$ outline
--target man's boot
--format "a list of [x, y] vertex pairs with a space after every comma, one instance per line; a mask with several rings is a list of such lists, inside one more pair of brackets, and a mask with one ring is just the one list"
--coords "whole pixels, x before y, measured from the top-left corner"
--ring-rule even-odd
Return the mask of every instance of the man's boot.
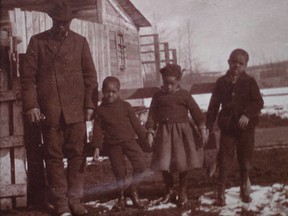
[[188, 201], [187, 192], [187, 172], [183, 172], [179, 174], [179, 197], [177, 205], [179, 207], [185, 207], [183, 206], [187, 205]]
[[176, 200], [176, 194], [174, 190], [174, 183], [172, 174], [167, 171], [163, 171], [162, 173], [163, 179], [165, 183], [166, 189], [166, 193], [162, 198], [161, 202], [165, 204], [165, 203], [174, 202], [175, 204]]
[[85, 158], [84, 160], [82, 156], [76, 156], [78, 157], [68, 158], [68, 163], [67, 172], [68, 184], [69, 192], [68, 190], [69, 202], [69, 206], [73, 215], [86, 215], [88, 212], [86, 208], [81, 204], [81, 198], [83, 197], [84, 191], [84, 176]]
[[112, 210], [115, 211], [124, 211], [126, 208], [126, 199], [124, 195], [124, 189], [125, 191], [124, 185], [124, 181], [120, 181], [119, 186], [119, 188], [117, 188], [118, 194], [118, 199], [116, 204], [114, 205]]
[[145, 206], [146, 205], [142, 202], [141, 201], [138, 194], [137, 186], [132, 183], [129, 190], [130, 190], [129, 193], [129, 195], [132, 201], [134, 207], [139, 209], [143, 209]]
[[219, 206], [224, 206], [226, 205], [225, 198], [225, 185], [223, 184], [219, 184], [217, 188], [217, 194], [216, 205]]
[[240, 195], [242, 202], [248, 203], [252, 202], [250, 201], [252, 200], [250, 195], [251, 191], [251, 185], [248, 173], [248, 171], [244, 171], [242, 172], [241, 173], [241, 180], [240, 191]]

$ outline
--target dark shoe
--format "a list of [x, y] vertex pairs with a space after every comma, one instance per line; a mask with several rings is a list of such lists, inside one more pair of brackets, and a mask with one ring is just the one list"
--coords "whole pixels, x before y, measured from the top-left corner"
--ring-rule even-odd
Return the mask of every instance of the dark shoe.
[[225, 190], [221, 188], [219, 189], [218, 190], [217, 195], [217, 199], [215, 204], [218, 206], [224, 206], [226, 205], [225, 198]]
[[188, 202], [187, 191], [187, 182], [188, 178], [186, 177], [188, 177], [187, 172], [181, 172], [179, 175], [179, 184], [180, 182], [179, 189], [179, 198], [177, 204], [178, 207], [182, 207], [186, 206]]
[[240, 195], [242, 202], [246, 203], [250, 203], [252, 200], [252, 199], [249, 194], [241, 193], [240, 194]]
[[73, 215], [69, 212], [65, 212], [59, 215], [60, 216], [71, 216]]
[[72, 215], [69, 208], [65, 206], [66, 207], [60, 207], [55, 209], [56, 211], [56, 215], [59, 216], [72, 216]]
[[240, 188], [240, 195], [242, 202], [246, 203], [250, 203], [252, 199], [251, 199], [250, 195], [251, 191], [251, 185], [250, 180], [248, 176], [248, 175], [245, 176], [241, 178], [244, 178], [240, 180], [242, 181]]
[[79, 203], [75, 203], [77, 204], [70, 204], [70, 208], [74, 216], [75, 215], [86, 215], [88, 212], [84, 206]]
[[179, 207], [179, 208], [187, 206], [188, 202], [187, 196], [186, 198], [180, 197], [179, 198], [179, 199], [177, 203], [177, 207]]
[[165, 203], [164, 204], [171, 202], [175, 203], [176, 201], [176, 194], [173, 189], [170, 189], [162, 198], [161, 203]]
[[130, 197], [132, 201], [134, 207], [139, 209], [143, 209], [145, 207], [144, 202], [143, 204], [139, 198], [139, 197], [138, 193], [136, 189], [132, 190], [130, 193]]
[[180, 188], [179, 198], [177, 203], [177, 207], [185, 207], [187, 205], [188, 201], [187, 192], [187, 188]]
[[118, 199], [117, 203], [113, 206], [112, 210], [116, 212], [123, 211], [125, 211], [126, 207], [126, 198], [125, 200], [124, 196], [123, 196], [119, 198]]

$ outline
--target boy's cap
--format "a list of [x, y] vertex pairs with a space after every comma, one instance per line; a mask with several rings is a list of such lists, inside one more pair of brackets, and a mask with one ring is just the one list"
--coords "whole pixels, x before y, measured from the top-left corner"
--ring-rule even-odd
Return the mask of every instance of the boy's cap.
[[243, 55], [246, 59], [248, 63], [249, 59], [249, 55], [247, 51], [243, 49], [239, 48], [235, 49], [231, 52], [231, 53], [229, 57], [230, 60], [233, 56], [239, 55]]
[[161, 72], [162, 76], [173, 76], [177, 78], [178, 79], [180, 79], [182, 75], [182, 73], [181, 66], [176, 64], [167, 64], [166, 66], [161, 69], [160, 70], [160, 74]]
[[46, 13], [54, 20], [60, 21], [63, 22], [67, 22], [71, 21], [74, 17], [71, 9], [68, 0], [62, 0], [58, 1], [54, 1], [53, 7]]

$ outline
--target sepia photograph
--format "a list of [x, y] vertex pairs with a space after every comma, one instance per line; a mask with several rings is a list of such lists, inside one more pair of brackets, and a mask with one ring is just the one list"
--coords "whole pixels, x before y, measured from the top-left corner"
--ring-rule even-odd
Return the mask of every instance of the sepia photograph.
[[232, 216], [288, 216], [288, 0], [68, 0], [0, 0], [0, 212], [1, 216]]

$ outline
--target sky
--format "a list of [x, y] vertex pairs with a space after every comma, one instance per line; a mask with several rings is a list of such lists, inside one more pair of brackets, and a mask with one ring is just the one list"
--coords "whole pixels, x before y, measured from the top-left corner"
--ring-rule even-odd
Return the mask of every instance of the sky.
[[[193, 53], [194, 57], [203, 67], [209, 71], [225, 71], [227, 68], [227, 60], [231, 51], [236, 48], [242, 48], [248, 51], [250, 55], [250, 60], [248, 65], [256, 65], [286, 60], [288, 60], [288, 0], [177, 0], [130, 0], [137, 8], [149, 21], [153, 23], [153, 15], [161, 16], [161, 24], [167, 28], [170, 33], [164, 36], [171, 48], [178, 48], [178, 35], [179, 29], [184, 26], [190, 19], [193, 35]], [[140, 32], [145, 34], [148, 29], [143, 28]]]

